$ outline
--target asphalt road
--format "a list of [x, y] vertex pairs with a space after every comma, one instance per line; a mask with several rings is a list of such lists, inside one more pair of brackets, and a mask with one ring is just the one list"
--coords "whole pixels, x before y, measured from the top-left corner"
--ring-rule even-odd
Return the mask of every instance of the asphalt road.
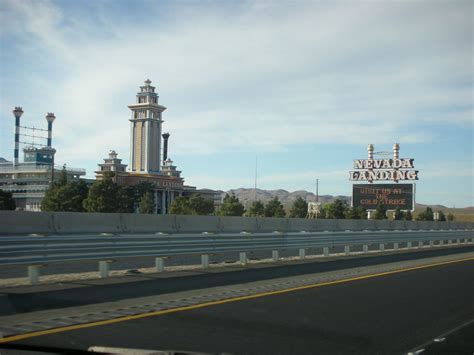
[[[462, 262], [319, 287], [221, 304], [112, 324], [45, 335], [19, 341], [8, 346], [18, 349], [30, 346], [63, 349], [86, 349], [90, 346], [106, 346], [147, 349], [168, 349], [217, 353], [223, 352], [249, 354], [402, 354], [421, 345], [446, 332], [474, 319], [474, 260]], [[458, 350], [470, 354], [474, 353], [474, 338], [468, 338], [473, 329], [468, 327], [457, 333], [462, 345]], [[454, 353], [447, 349], [447, 353]]]

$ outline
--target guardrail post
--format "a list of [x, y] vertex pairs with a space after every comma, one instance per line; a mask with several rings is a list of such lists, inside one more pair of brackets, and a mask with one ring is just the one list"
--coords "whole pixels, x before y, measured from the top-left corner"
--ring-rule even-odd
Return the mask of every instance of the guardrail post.
[[418, 244], [418, 248], [422, 248], [423, 246], [423, 241], [419, 241]]
[[329, 257], [329, 248], [327, 247], [323, 247], [323, 255], [327, 257], [328, 255]]
[[277, 250], [272, 250], [272, 259], [275, 263], [276, 262], [279, 260], [279, 251]]
[[385, 247], [386, 246], [382, 243], [380, 243], [379, 246], [379, 251], [382, 252], [384, 251]]
[[205, 254], [201, 255], [201, 264], [202, 268], [208, 268], [209, 266], [209, 255]]
[[306, 255], [306, 250], [304, 248], [300, 248], [299, 251], [299, 258], [303, 260], [305, 259]]
[[109, 276], [110, 262], [109, 260], [101, 260], [103, 261], [99, 261], [99, 274], [100, 278], [106, 278]]
[[394, 243], [394, 248], [392, 249], [397, 250], [399, 249], [399, 243], [397, 242]]
[[344, 246], [344, 253], [345, 255], [349, 255], [350, 253], [350, 247], [351, 246], [348, 245]]
[[155, 263], [156, 271], [159, 272], [163, 272], [164, 270], [164, 258], [160, 257], [156, 257], [155, 259]]
[[40, 266], [41, 265], [29, 265], [28, 268], [28, 278], [31, 285], [37, 285], [39, 282], [40, 270], [39, 272]]
[[366, 254], [368, 253], [369, 249], [368, 244], [364, 244], [363, 247], [363, 253]]
[[409, 241], [407, 243], [407, 248], [412, 248], [412, 243], [413, 242]]
[[247, 253], [245, 252], [240, 252], [239, 254], [240, 264], [242, 265], [246, 265], [247, 263]]
[[429, 241], [429, 246], [432, 247], [434, 246], [434, 241], [432, 240]]

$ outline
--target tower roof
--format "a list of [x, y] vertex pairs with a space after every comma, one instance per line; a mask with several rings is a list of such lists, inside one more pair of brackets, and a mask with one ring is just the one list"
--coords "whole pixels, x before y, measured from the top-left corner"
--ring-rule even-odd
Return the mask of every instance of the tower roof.
[[155, 87], [151, 85], [151, 81], [152, 80], [148, 79], [143, 83], [146, 85], [140, 86], [140, 93], [155, 93]]

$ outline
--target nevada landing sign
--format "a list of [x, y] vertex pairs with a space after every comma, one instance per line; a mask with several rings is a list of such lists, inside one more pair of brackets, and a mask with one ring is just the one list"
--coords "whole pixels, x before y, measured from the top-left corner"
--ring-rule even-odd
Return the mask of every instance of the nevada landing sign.
[[349, 179], [352, 181], [367, 181], [370, 183], [374, 181], [395, 181], [393, 182], [412, 180], [410, 181], [418, 180], [418, 170], [409, 170], [414, 168], [414, 159], [407, 159], [403, 158], [399, 159], [355, 159], [353, 168], [358, 170], [349, 171]]

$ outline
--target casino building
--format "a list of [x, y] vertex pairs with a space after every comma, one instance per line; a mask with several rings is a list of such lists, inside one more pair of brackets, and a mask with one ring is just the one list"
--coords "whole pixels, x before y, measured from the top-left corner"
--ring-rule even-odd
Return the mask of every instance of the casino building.
[[[52, 129], [53, 123], [56, 118], [53, 113], [46, 113], [47, 129], [34, 128], [30, 127], [22, 126], [20, 122], [23, 111], [21, 107], [16, 107], [13, 111], [15, 119], [14, 147], [13, 162], [0, 157], [0, 190], [11, 192], [12, 196], [15, 201], [17, 210], [36, 211], [41, 211], [41, 202], [52, 181], [60, 174], [64, 167], [54, 166], [54, 159], [56, 151], [52, 146]], [[65, 167], [66, 174], [68, 180], [77, 180], [86, 174], [84, 169]], [[22, 163], [19, 159], [20, 144], [24, 145], [23, 151], [24, 155]], [[46, 140], [46, 144], [37, 143], [39, 139]], [[47, 134], [47, 136], [42, 136], [42, 134]]]
[[220, 203], [220, 193], [213, 190], [199, 190], [191, 186], [185, 186], [181, 174], [168, 155], [168, 147], [169, 133], [163, 133], [162, 127], [163, 121], [163, 113], [167, 108], [159, 103], [159, 97], [155, 87], [151, 85], [151, 81], [147, 79], [136, 95], [136, 102], [128, 106], [131, 111], [130, 124], [130, 166], [127, 172], [127, 165], [122, 162], [115, 150], [111, 150], [108, 157], [104, 159], [103, 163], [98, 164], [99, 168], [96, 172], [96, 179], [102, 179], [105, 172], [115, 172], [115, 182], [124, 187], [137, 185], [142, 182], [148, 182], [154, 185], [155, 213], [166, 214], [171, 204], [176, 197], [189, 195], [193, 193], [200, 193], [203, 197], [213, 199], [215, 206]]

